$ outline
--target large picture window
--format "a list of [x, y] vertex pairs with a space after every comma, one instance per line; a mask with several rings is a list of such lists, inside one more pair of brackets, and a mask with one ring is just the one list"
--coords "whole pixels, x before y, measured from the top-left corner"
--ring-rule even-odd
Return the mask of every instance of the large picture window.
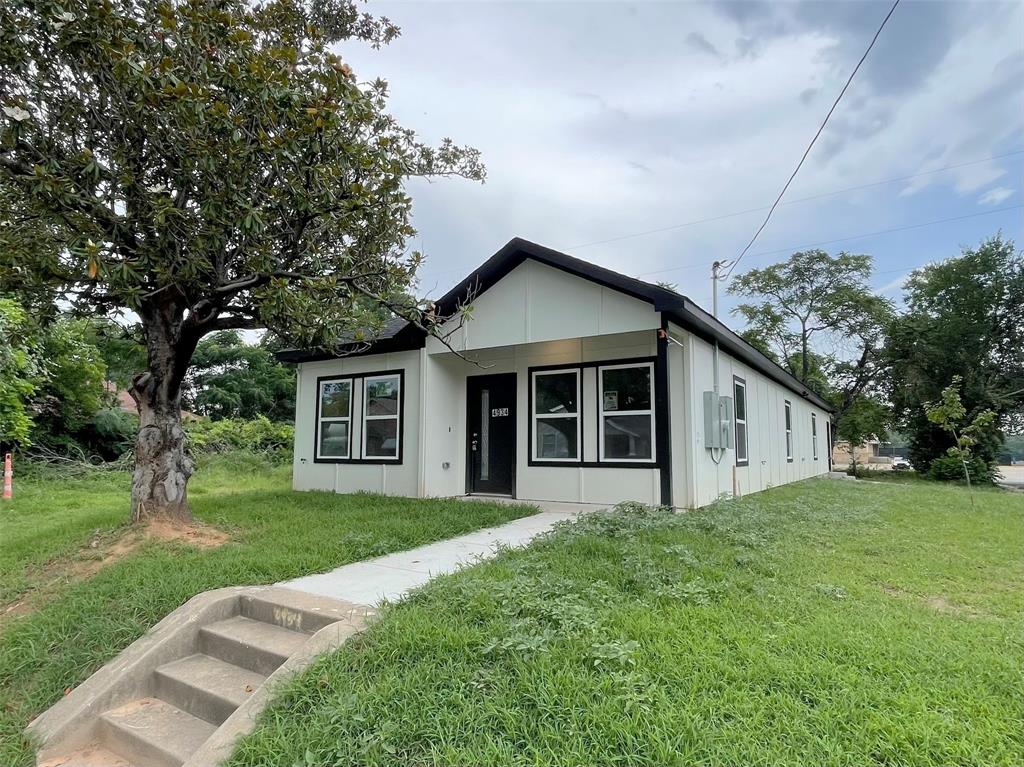
[[575, 369], [533, 372], [532, 388], [533, 412], [532, 411], [534, 443], [532, 447], [533, 459], [537, 461], [566, 462], [580, 460], [580, 371]]
[[600, 413], [599, 427], [600, 461], [624, 461], [649, 462], [654, 460], [653, 363], [641, 363], [599, 367], [600, 395], [599, 409]]
[[319, 391], [316, 454], [316, 458], [337, 458], [346, 459], [350, 457], [351, 443], [352, 391], [352, 379], [321, 380], [319, 384]]
[[747, 466], [749, 462], [748, 451], [747, 404], [746, 395], [746, 385], [744, 379], [734, 376], [735, 442], [735, 456], [737, 466]]
[[792, 416], [792, 405], [788, 400], [784, 402], [785, 424], [785, 430], [786, 452], [787, 462], [793, 462], [793, 439]]
[[396, 374], [364, 377], [363, 420], [362, 427], [363, 459], [397, 459], [399, 455], [401, 404], [401, 377]]

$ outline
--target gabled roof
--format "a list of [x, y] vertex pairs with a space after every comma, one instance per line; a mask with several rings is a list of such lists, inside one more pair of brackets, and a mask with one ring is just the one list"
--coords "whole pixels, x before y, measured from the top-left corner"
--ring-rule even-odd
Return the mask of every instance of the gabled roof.
[[[796, 378], [687, 297], [672, 290], [633, 278], [518, 237], [513, 239], [436, 302], [437, 314], [443, 317], [451, 314], [471, 296], [479, 296], [529, 258], [649, 303], [670, 320], [708, 341], [717, 340], [721, 349], [823, 409], [831, 412], [833, 408]], [[404, 320], [393, 320], [375, 339], [369, 348], [344, 345], [334, 354], [314, 351], [286, 350], [277, 354], [282, 361], [296, 362], [330, 359], [349, 354], [370, 354], [421, 348], [425, 345], [425, 333]]]

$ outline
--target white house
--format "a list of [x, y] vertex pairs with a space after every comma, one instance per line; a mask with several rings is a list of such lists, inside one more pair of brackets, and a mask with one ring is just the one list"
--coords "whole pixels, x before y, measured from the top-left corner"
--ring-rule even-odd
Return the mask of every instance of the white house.
[[[827, 472], [830, 453], [830, 406], [805, 386], [683, 295], [617, 273], [518, 238], [510, 242], [438, 302], [439, 316], [447, 316], [471, 294], [473, 313], [447, 340], [462, 356], [405, 321], [393, 321], [367, 348], [347, 347], [334, 354], [296, 349], [280, 353], [282, 359], [299, 363], [293, 482], [298, 490], [366, 491], [409, 496], [505, 495], [520, 499], [609, 504], [625, 500], [685, 507], [705, 506], [723, 494], [742, 495]], [[714, 396], [715, 345], [718, 349], [719, 397]]]

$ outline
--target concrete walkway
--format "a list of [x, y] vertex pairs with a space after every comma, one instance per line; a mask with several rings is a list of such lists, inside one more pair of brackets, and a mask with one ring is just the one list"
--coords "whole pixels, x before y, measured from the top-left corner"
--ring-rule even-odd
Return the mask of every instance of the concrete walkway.
[[462, 566], [493, 557], [498, 546], [516, 547], [525, 545], [538, 535], [548, 531], [559, 521], [571, 520], [579, 514], [604, 508], [599, 505], [531, 502], [543, 510], [539, 513], [495, 527], [481, 529], [468, 534], [422, 546], [416, 548], [342, 566], [328, 572], [306, 576], [277, 584], [288, 588], [374, 607], [384, 599], [395, 601], [413, 589], [425, 584], [435, 576], [454, 572]]

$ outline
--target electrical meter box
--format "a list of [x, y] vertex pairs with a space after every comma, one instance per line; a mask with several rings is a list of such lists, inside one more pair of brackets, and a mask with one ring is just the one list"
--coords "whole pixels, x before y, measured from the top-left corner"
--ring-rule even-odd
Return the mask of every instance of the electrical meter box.
[[704, 407], [704, 437], [705, 447], [727, 449], [734, 447], [734, 432], [732, 427], [733, 415], [733, 401], [731, 397], [721, 396], [713, 391], [704, 391], [703, 395]]

